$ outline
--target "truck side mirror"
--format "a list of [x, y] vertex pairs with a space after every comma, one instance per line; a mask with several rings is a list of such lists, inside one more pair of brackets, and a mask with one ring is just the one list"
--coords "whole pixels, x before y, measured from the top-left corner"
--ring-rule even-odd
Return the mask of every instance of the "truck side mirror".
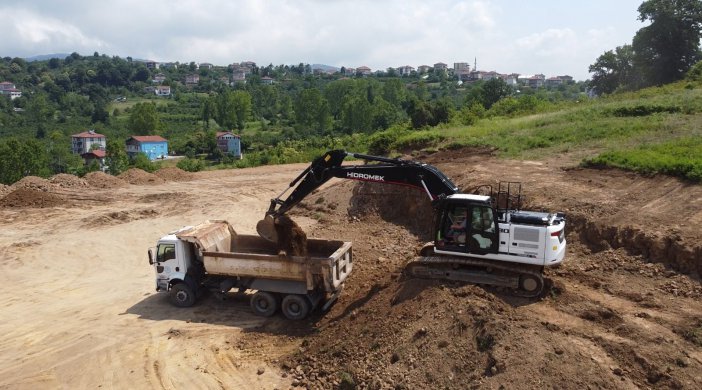
[[154, 259], [152, 249], [148, 249], [148, 252], [149, 264], [152, 265], [154, 264]]

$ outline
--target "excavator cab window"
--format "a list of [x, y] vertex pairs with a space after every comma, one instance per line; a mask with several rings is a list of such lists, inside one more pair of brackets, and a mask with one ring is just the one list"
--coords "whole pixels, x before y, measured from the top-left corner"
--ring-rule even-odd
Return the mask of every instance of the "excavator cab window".
[[498, 237], [494, 210], [486, 205], [466, 204], [448, 204], [443, 213], [437, 232], [436, 242], [438, 247], [444, 247], [443, 250], [477, 253], [483, 253], [496, 252]]

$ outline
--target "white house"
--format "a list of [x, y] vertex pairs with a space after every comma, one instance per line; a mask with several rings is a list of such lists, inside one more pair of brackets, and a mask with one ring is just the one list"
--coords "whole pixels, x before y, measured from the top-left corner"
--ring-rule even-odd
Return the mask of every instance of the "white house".
[[77, 154], [84, 154], [89, 152], [93, 149], [102, 150], [104, 151], [106, 147], [106, 138], [104, 135], [97, 133], [93, 130], [82, 132], [71, 136], [72, 146], [72, 153]]
[[160, 85], [155, 88], [154, 93], [158, 96], [170, 96], [171, 94], [171, 88], [170, 86]]

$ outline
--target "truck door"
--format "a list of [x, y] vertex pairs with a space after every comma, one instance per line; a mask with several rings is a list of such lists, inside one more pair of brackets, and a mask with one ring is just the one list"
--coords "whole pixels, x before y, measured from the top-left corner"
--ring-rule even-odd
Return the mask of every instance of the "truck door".
[[157, 249], [156, 260], [157, 270], [159, 274], [164, 274], [168, 275], [175, 272], [180, 272], [180, 266], [176, 254], [176, 247], [175, 243], [159, 243]]

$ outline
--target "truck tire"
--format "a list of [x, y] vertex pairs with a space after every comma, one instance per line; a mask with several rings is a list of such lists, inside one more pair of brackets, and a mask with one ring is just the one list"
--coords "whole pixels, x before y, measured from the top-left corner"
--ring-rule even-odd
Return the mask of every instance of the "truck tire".
[[170, 298], [172, 304], [178, 307], [188, 307], [192, 306], [195, 302], [196, 298], [195, 294], [192, 290], [187, 284], [183, 283], [177, 283], [171, 287], [169, 294]]
[[291, 294], [285, 296], [282, 302], [281, 308], [283, 313], [288, 319], [293, 320], [300, 320], [306, 317], [310, 310], [310, 304], [308, 300], [305, 296], [295, 294]]
[[260, 316], [269, 317], [273, 315], [277, 311], [278, 307], [278, 299], [274, 294], [267, 292], [262, 291], [258, 291], [252, 296], [250, 300], [250, 304], [252, 309], [255, 314]]

